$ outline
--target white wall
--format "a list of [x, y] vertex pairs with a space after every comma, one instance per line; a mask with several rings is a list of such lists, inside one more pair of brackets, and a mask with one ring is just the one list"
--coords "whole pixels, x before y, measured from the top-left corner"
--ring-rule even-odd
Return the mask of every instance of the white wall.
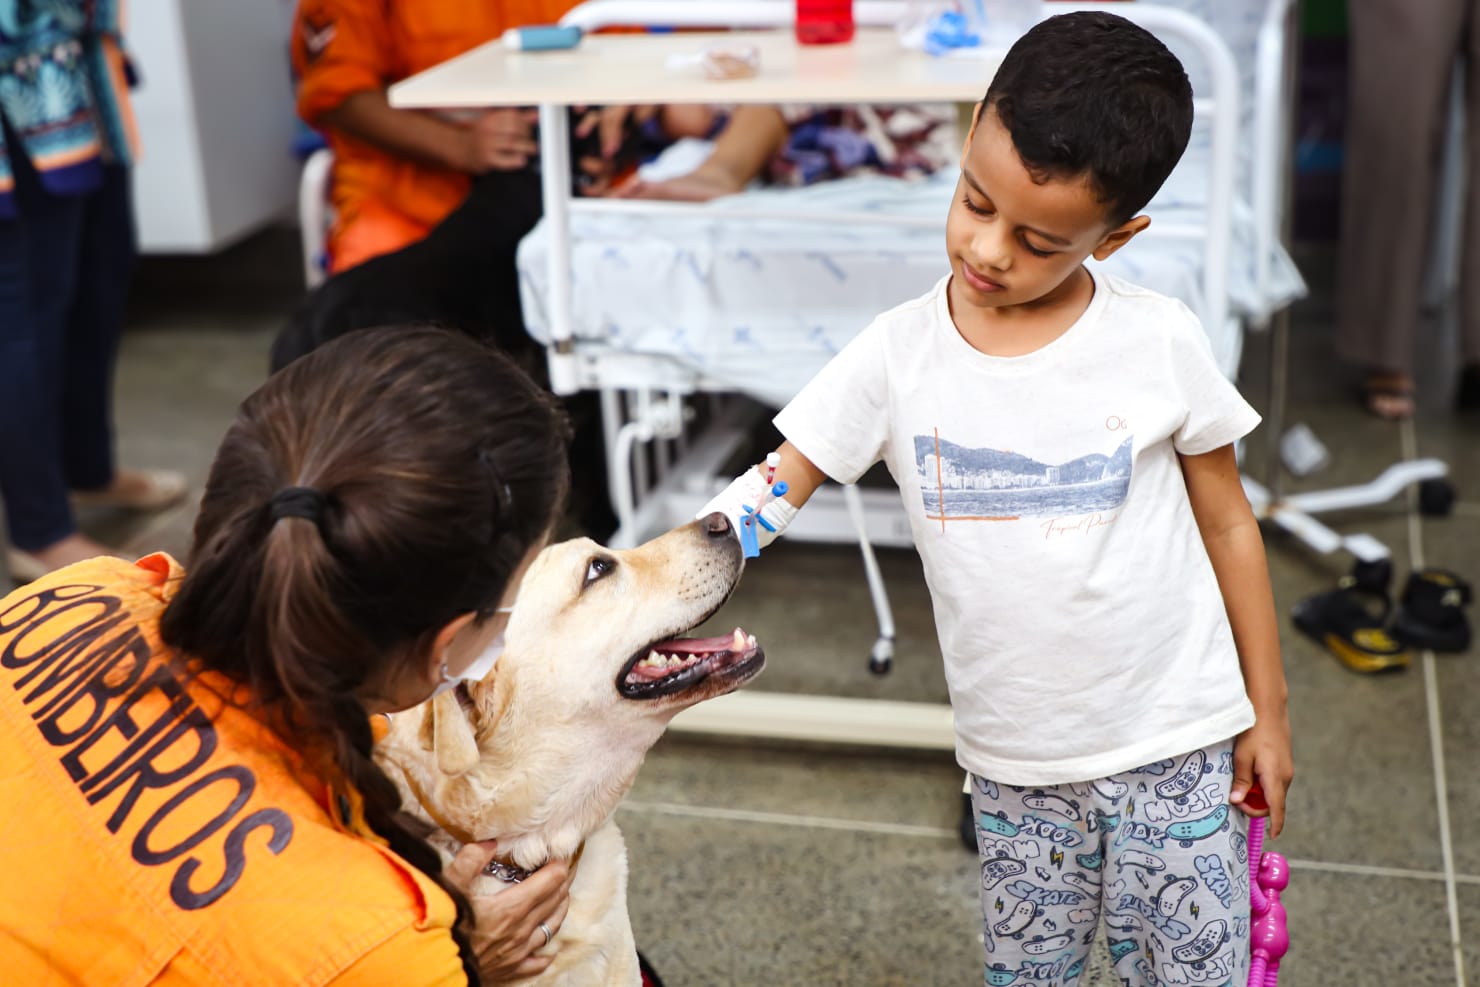
[[300, 165], [290, 152], [295, 128], [289, 68], [288, 42], [292, 0], [152, 0], [130, 6], [126, 37], [143, 83], [133, 93], [143, 149], [135, 174], [135, 193], [141, 248], [148, 253], [203, 253], [215, 251], [292, 211]]

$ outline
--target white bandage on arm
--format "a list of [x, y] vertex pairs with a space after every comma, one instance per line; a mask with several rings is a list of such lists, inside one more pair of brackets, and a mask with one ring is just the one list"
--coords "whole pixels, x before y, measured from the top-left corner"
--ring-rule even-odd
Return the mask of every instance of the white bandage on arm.
[[800, 510], [782, 498], [767, 495], [767, 486], [759, 468], [750, 468], [743, 473], [707, 504], [695, 517], [702, 518], [717, 511], [727, 515], [738, 538], [740, 522], [750, 513], [746, 508], [754, 509], [763, 500], [767, 501], [760, 514], [765, 523], [757, 525], [757, 545], [762, 549], [779, 537]]

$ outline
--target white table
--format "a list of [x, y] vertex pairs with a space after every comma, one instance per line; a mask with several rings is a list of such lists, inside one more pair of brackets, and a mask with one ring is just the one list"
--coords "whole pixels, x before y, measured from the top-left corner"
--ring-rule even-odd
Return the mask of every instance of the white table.
[[[745, 103], [874, 103], [975, 102], [981, 99], [1000, 58], [987, 52], [975, 57], [935, 58], [901, 48], [893, 29], [863, 28], [849, 44], [816, 46], [798, 45], [790, 31], [592, 35], [574, 49], [545, 52], [513, 52], [494, 41], [390, 87], [390, 102], [397, 107], [473, 107], [548, 104], [653, 104], [678, 102]], [[749, 79], [716, 81], [705, 79], [699, 71], [671, 71], [666, 67], [669, 55], [698, 53], [712, 44], [751, 44], [760, 51], [760, 73]]]
[[[544, 219], [550, 234], [551, 384], [558, 393], [578, 389], [572, 343], [568, 107], [590, 104], [633, 105], [684, 102], [741, 104], [977, 102], [983, 95], [1002, 53], [939, 59], [901, 48], [894, 30], [864, 27], [848, 45], [808, 46], [797, 44], [790, 30], [588, 36], [577, 49], [549, 52], [516, 52], [494, 41], [391, 87], [390, 104], [407, 108], [471, 108], [538, 105], [543, 176]], [[955, 748], [950, 707], [945, 705], [742, 691], [689, 709], [674, 720], [675, 730], [946, 750]], [[669, 56], [695, 54], [716, 43], [754, 45], [760, 52], [760, 72], [750, 79], [711, 81], [694, 70], [678, 73], [667, 68]], [[626, 203], [580, 201], [577, 208], [625, 207]]]

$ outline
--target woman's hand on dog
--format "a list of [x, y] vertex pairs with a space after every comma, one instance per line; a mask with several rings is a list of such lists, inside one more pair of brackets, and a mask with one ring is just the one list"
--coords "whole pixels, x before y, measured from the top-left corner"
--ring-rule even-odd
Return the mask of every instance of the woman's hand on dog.
[[[476, 917], [472, 938], [484, 982], [494, 984], [531, 976], [545, 970], [552, 963], [560, 931], [570, 904], [569, 893], [575, 870], [565, 861], [549, 861], [525, 880], [495, 895], [468, 895]], [[496, 842], [487, 841], [463, 846], [446, 870], [446, 877], [453, 884], [467, 891], [496, 854]], [[537, 954], [546, 944], [545, 932], [539, 927], [542, 922], [550, 929], [555, 948]]]

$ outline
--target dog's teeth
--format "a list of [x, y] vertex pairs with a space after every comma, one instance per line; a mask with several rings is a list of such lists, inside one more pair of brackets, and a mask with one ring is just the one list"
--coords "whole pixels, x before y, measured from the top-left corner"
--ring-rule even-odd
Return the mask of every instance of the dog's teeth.
[[742, 629], [737, 627], [733, 633], [733, 650], [738, 651], [743, 651], [746, 647], [747, 643], [747, 639]]
[[642, 664], [655, 665], [661, 665], [665, 663], [662, 655], [655, 650], [652, 650]]
[[747, 645], [752, 648], [756, 647], [757, 643], [757, 640], [754, 635], [747, 635], [746, 640]]

